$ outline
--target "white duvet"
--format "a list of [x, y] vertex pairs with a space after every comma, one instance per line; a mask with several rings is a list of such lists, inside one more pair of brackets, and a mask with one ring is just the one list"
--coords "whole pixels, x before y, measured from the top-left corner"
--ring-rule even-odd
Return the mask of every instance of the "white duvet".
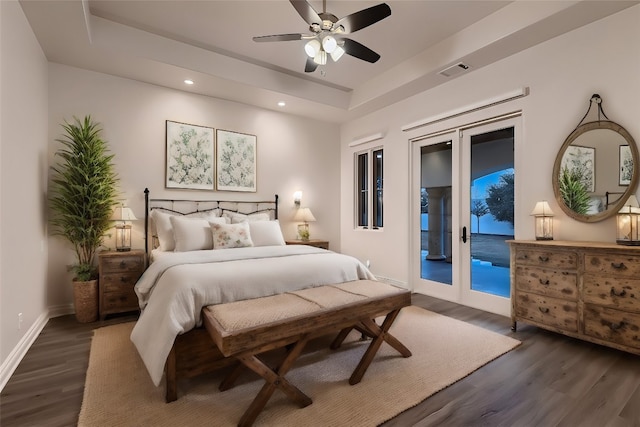
[[354, 257], [303, 245], [272, 246], [173, 253], [158, 258], [145, 272], [136, 285], [135, 289], [139, 299], [142, 312], [132, 332], [131, 337], [155, 385], [159, 385], [162, 378], [165, 363], [176, 336], [201, 325], [201, 310], [204, 306], [246, 299], [256, 298], [311, 287], [362, 279], [376, 280], [368, 269]]

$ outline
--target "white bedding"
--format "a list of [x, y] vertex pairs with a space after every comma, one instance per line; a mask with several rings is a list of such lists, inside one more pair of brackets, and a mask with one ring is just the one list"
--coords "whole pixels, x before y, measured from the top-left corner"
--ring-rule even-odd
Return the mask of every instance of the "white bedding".
[[155, 385], [159, 385], [162, 378], [165, 362], [176, 336], [201, 325], [201, 309], [208, 305], [267, 296], [310, 287], [355, 280], [375, 278], [365, 266], [353, 257], [303, 245], [270, 246], [186, 252], [166, 254], [157, 258], [145, 272], [136, 285], [135, 290], [138, 295], [142, 312], [132, 332], [131, 337]]

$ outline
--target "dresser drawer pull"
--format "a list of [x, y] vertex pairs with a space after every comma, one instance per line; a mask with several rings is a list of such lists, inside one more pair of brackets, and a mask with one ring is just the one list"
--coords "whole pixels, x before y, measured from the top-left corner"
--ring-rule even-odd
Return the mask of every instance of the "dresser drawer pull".
[[549, 279], [545, 280], [541, 279], [539, 279], [540, 284], [543, 285], [548, 286], [550, 283]]
[[545, 307], [538, 307], [540, 312], [544, 313], [545, 314], [549, 313], [549, 308]]
[[620, 292], [616, 292], [615, 288], [612, 287], [610, 292], [612, 296], [623, 297], [626, 295], [626, 291], [624, 289]]
[[622, 321], [618, 323], [614, 323], [612, 322], [607, 324], [606, 326], [608, 326], [612, 331], [616, 331], [624, 327], [625, 325], [626, 324]]
[[119, 265], [120, 265], [120, 268], [124, 268], [126, 265], [125, 261], [121, 261]]
[[122, 283], [126, 283], [127, 282], [127, 278], [125, 276], [121, 276], [120, 278], [120, 282]]
[[539, 261], [542, 262], [547, 262], [549, 261], [549, 257], [547, 256], [539, 256]]
[[620, 270], [625, 269], [627, 268], [623, 262], [616, 263], [612, 262], [611, 264], [612, 268]]

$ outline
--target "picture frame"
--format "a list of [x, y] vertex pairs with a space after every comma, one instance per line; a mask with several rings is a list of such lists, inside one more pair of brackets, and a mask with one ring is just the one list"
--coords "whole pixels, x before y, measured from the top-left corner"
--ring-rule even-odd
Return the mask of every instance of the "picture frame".
[[215, 149], [214, 134], [214, 128], [166, 120], [166, 156], [165, 187], [179, 189], [214, 190]]
[[216, 132], [216, 190], [221, 191], [257, 192], [257, 138], [255, 135], [219, 129]]
[[574, 172], [581, 174], [581, 180], [587, 192], [593, 193], [595, 190], [595, 148], [575, 145], [570, 145], [567, 148], [563, 156], [561, 166], [561, 172], [565, 167]]
[[633, 156], [629, 145], [619, 145], [619, 186], [626, 186], [630, 185], [633, 174], [634, 167], [633, 160]]

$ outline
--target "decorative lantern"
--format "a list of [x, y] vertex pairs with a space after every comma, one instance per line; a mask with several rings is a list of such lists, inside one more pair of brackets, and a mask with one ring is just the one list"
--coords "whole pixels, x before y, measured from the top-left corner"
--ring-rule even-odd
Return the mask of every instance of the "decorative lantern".
[[625, 204], [619, 211], [617, 215], [617, 231], [616, 244], [636, 246], [640, 245], [639, 231], [640, 225], [640, 208], [636, 196], [632, 195]]
[[539, 201], [530, 215], [535, 216], [535, 234], [536, 240], [553, 240], [553, 217], [554, 215], [547, 201]]

